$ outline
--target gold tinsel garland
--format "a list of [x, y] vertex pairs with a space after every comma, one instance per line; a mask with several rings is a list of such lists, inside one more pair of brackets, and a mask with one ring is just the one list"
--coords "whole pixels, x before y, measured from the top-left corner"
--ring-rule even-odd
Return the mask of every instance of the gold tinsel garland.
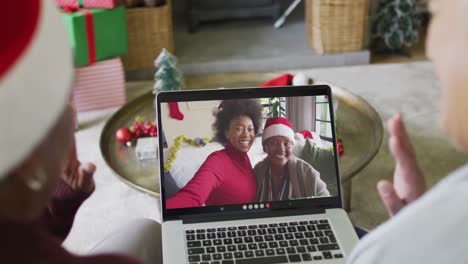
[[164, 170], [165, 172], [169, 172], [172, 166], [172, 164], [176, 157], [176, 154], [180, 148], [183, 142], [184, 143], [185, 143], [192, 146], [199, 146], [203, 147], [204, 146], [212, 141], [212, 139], [208, 137], [204, 137], [202, 138], [198, 137], [194, 139], [190, 139], [183, 135], [181, 135], [176, 137], [173, 143], [173, 145], [169, 150], [169, 154], [167, 159], [165, 163], [164, 164]]

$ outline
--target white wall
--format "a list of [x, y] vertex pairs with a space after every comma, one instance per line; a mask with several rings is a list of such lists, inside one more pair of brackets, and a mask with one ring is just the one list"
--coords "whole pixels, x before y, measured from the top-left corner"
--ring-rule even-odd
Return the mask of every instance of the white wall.
[[189, 138], [202, 137], [213, 137], [214, 133], [212, 129], [212, 125], [214, 121], [213, 111], [216, 110], [220, 102], [218, 101], [204, 101], [202, 102], [179, 102], [179, 108], [184, 116], [183, 120], [172, 119], [169, 115], [169, 108], [166, 103], [161, 105], [162, 121], [164, 131], [168, 145], [168, 147], [171, 147], [175, 138], [180, 135], [184, 135]]

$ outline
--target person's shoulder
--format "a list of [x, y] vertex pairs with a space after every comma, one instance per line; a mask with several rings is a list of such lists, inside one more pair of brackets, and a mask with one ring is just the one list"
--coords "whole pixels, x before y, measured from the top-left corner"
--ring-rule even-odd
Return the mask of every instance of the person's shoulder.
[[230, 157], [225, 149], [221, 149], [216, 151], [215, 151], [208, 155], [207, 159], [205, 160], [214, 159], [224, 159], [228, 157]]
[[266, 156], [264, 159], [255, 164], [254, 168], [260, 168], [266, 166], [268, 163], [268, 159]]
[[451, 185], [464, 186], [468, 185], [468, 164], [459, 168], [451, 173], [442, 180], [435, 186], [438, 187], [442, 187], [446, 185]]
[[309, 163], [300, 158], [296, 156], [292, 156], [291, 158], [291, 162], [292, 161], [299, 166], [308, 166], [312, 167]]
[[220, 173], [224, 170], [224, 166], [232, 160], [229, 156], [229, 154], [223, 149], [221, 150], [219, 150], [215, 151], [208, 155], [208, 156], [202, 164], [200, 168], [201, 169], [206, 169], [208, 168], [217, 172]]
[[[461, 228], [468, 218], [468, 210], [464, 210], [468, 194], [468, 167], [464, 167], [451, 174], [416, 201], [404, 208], [396, 215], [370, 233], [359, 243], [351, 257], [351, 263], [362, 263], [385, 259], [382, 263], [399, 263], [400, 261], [414, 263], [449, 263], [452, 261], [444, 261], [443, 256], [455, 260], [466, 255], [465, 250], [454, 246], [468, 243], [468, 229]], [[438, 254], [428, 254], [428, 252], [438, 252]]]
[[318, 171], [311, 165], [307, 162], [302, 159], [298, 158], [300, 157], [293, 156], [291, 159], [292, 164], [298, 168], [302, 169], [300, 170], [315, 172], [313, 173], [318, 173]]
[[294, 155], [292, 155], [290, 159], [290, 161], [291, 163], [296, 165], [297, 166], [308, 166], [306, 165], [310, 166], [310, 164], [304, 160]]

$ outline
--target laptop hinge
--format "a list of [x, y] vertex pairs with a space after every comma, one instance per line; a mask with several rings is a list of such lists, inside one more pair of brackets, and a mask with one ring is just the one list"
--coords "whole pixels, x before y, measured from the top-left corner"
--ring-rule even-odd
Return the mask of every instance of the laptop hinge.
[[310, 209], [305, 209], [301, 208], [300, 210], [290, 208], [286, 210], [279, 210], [264, 212], [260, 212], [249, 214], [241, 213], [243, 214], [231, 214], [229, 215], [225, 213], [221, 215], [195, 216], [187, 216], [182, 218], [183, 224], [203, 223], [210, 222], [230, 221], [237, 220], [253, 219], [264, 218], [278, 217], [289, 216], [303, 215], [314, 214], [321, 214], [325, 213], [325, 209], [320, 208]]

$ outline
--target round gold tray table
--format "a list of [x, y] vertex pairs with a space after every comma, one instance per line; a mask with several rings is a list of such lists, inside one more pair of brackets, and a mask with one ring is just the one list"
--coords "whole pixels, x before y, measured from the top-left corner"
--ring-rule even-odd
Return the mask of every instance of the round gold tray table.
[[[340, 158], [340, 168], [344, 195], [344, 207], [348, 210], [350, 206], [351, 178], [366, 166], [377, 153], [382, 141], [383, 135], [382, 121], [374, 108], [363, 99], [341, 88], [331, 85], [334, 98], [338, 102], [337, 117], [337, 128], [342, 137], [344, 153]], [[118, 128], [129, 126], [134, 122], [134, 118], [139, 115], [148, 120], [154, 120], [155, 116], [154, 109], [154, 96], [151, 92], [153, 82], [149, 82], [141, 86], [147, 92], [120, 108], [107, 122], [102, 132], [100, 140], [100, 146], [103, 157], [119, 178], [134, 188], [158, 197], [160, 192], [159, 183], [159, 164], [158, 160], [144, 161], [138, 161], [136, 157], [134, 147], [125, 147], [115, 140], [115, 133]], [[279, 75], [274, 73], [230, 73], [228, 74], [214, 74], [192, 77], [186, 81], [186, 86], [195, 89], [210, 89], [222, 87], [253, 87]]]

